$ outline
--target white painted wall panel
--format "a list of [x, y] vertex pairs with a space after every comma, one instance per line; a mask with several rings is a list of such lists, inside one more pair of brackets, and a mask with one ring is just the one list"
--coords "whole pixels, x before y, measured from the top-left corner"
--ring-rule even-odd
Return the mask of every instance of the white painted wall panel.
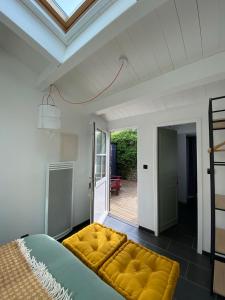
[[[37, 129], [37, 110], [43, 95], [33, 88], [36, 77], [29, 70], [13, 57], [0, 50], [0, 88], [1, 92], [0, 101], [1, 106], [0, 113], [0, 147], [1, 151], [0, 162], [1, 167], [0, 176], [0, 243], [6, 242], [27, 233], [44, 233], [45, 185], [46, 167], [48, 162], [58, 161], [60, 157], [60, 135], [56, 133], [52, 134]], [[76, 178], [74, 199], [76, 199], [73, 225], [79, 224], [89, 218], [89, 207], [88, 188], [90, 161], [89, 151], [90, 147], [89, 117], [77, 112], [75, 108], [68, 106], [63, 103], [59, 103], [63, 118], [62, 121], [63, 126], [62, 131], [67, 133], [76, 134], [78, 138], [77, 156], [75, 176]]]
[[[133, 126], [137, 127], [138, 131], [138, 179], [139, 177], [138, 186], [139, 210], [139, 218], [141, 226], [154, 230], [155, 219], [154, 210], [153, 196], [155, 192], [154, 189], [154, 174], [153, 174], [155, 138], [154, 133], [154, 129], [156, 125], [163, 124], [167, 122], [181, 122], [196, 119], [201, 120], [202, 134], [201, 140], [202, 148], [202, 172], [203, 194], [203, 250], [208, 251], [210, 250], [210, 179], [206, 169], [209, 167], [208, 143], [208, 93], [205, 97], [205, 102], [194, 105], [172, 109], [165, 111], [152, 113], [134, 117], [126, 118], [109, 122], [109, 128], [112, 129], [123, 128], [129, 126]], [[224, 220], [220, 216], [217, 221], [220, 226], [225, 225]], [[149, 164], [149, 169], [145, 171], [142, 167], [143, 164]], [[225, 185], [221, 183], [220, 188]], [[219, 84], [213, 86], [220, 86]]]

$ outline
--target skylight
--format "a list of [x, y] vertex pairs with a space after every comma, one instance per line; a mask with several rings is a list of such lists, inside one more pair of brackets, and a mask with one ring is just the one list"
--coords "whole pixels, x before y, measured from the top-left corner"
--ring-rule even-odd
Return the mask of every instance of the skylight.
[[58, 23], [63, 29], [65, 32], [69, 30], [74, 23], [87, 11], [94, 2], [97, 2], [97, 0], [37, 0], [47, 11]]
[[53, 0], [56, 4], [64, 13], [67, 17], [67, 18], [71, 17], [71, 15], [86, 1], [84, 0]]

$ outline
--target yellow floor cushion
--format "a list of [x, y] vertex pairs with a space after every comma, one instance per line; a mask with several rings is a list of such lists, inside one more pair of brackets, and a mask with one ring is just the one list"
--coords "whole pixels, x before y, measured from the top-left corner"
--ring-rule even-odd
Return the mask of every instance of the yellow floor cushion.
[[179, 274], [179, 264], [175, 261], [171, 260], [135, 243], [131, 241], [127, 241], [112, 257], [108, 259], [100, 269], [98, 273], [100, 277], [120, 293], [127, 299], [150, 300], [171, 300], [174, 292]]
[[78, 257], [89, 267], [96, 272], [103, 263], [127, 240], [127, 236], [121, 233], [97, 223], [93, 223], [75, 234], [71, 236], [63, 241], [63, 245], [66, 247]]

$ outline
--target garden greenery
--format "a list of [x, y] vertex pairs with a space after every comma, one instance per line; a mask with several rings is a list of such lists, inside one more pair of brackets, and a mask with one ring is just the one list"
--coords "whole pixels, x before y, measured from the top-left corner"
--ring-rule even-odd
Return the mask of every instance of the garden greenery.
[[137, 165], [137, 132], [138, 131], [129, 129], [129, 130], [118, 131], [111, 134], [111, 142], [112, 144], [116, 144], [116, 154], [117, 168], [119, 175], [121, 175], [123, 179], [128, 179], [129, 175], [133, 172], [136, 171]]

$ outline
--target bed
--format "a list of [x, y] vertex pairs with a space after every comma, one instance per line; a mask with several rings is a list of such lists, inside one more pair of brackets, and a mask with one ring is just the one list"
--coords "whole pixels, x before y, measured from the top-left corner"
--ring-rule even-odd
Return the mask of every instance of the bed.
[[[124, 298], [112, 288], [103, 281], [60, 243], [48, 236], [43, 234], [39, 234], [33, 235], [24, 238], [24, 245], [31, 250], [30, 257], [34, 256], [37, 262], [42, 262], [47, 268], [49, 272], [61, 286], [66, 290], [68, 290], [68, 298], [53, 297], [53, 299], [62, 299], [91, 300], [107, 299], [114, 300], [120, 300]], [[4, 293], [4, 275], [5, 272], [0, 261], [0, 299], [13, 299], [13, 297], [3, 297]], [[43, 299], [32, 295], [29, 297], [24, 299]], [[5, 280], [5, 288], [8, 283], [8, 279], [7, 282]], [[12, 283], [12, 287], [13, 289], [16, 283]]]
[[92, 223], [78, 232], [65, 239], [62, 245], [54, 239], [44, 234], [32, 235], [0, 246], [0, 300], [7, 300], [13, 299], [22, 300], [27, 299], [46, 300], [97, 300], [101, 299], [116, 300], [124, 299], [133, 300], [172, 300], [180, 271], [179, 263], [158, 254], [130, 240], [124, 234], [97, 223]]
[[52, 276], [65, 288], [72, 294], [72, 299], [81, 300], [94, 300], [105, 299], [118, 300], [124, 299], [123, 297], [108, 285], [101, 280], [98, 276], [87, 267], [77, 258], [61, 244], [47, 235], [40, 234], [26, 237], [24, 240], [28, 248], [33, 250], [31, 253], [38, 261], [42, 261], [47, 267]]

